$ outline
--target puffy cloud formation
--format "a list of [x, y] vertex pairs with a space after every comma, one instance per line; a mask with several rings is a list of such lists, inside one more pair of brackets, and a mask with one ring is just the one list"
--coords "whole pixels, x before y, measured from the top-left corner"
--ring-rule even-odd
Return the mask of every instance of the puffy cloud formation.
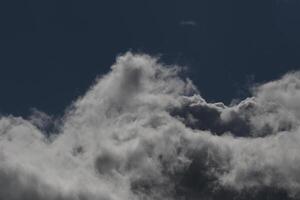
[[288, 74], [277, 80], [253, 88], [253, 97], [229, 106], [219, 103], [208, 103], [199, 94], [196, 88], [189, 79], [184, 80], [179, 74], [182, 68], [174, 66], [164, 66], [151, 56], [128, 53], [119, 57], [108, 74], [98, 79], [86, 94], [72, 104], [62, 119], [54, 119], [37, 110], [27, 119], [11, 116], [2, 116], [0, 120], [0, 199], [16, 200], [105, 200], [209, 199], [299, 199], [300, 191], [300, 73], [296, 72]]

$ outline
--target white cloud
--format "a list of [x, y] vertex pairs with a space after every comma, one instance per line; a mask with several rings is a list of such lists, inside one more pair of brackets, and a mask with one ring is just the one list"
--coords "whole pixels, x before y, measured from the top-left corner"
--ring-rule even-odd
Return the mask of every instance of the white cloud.
[[37, 112], [28, 120], [12, 116], [0, 118], [0, 199], [20, 200], [29, 199], [61, 200], [70, 199], [105, 199], [109, 200], [140, 199], [178, 199], [182, 197], [193, 199], [201, 197], [215, 199], [222, 193], [237, 195], [236, 191], [243, 192], [252, 189], [256, 191], [266, 188], [287, 192], [290, 197], [298, 197], [300, 190], [300, 143], [299, 122], [300, 78], [298, 72], [288, 74], [281, 79], [257, 87], [252, 97], [230, 107], [220, 103], [208, 103], [198, 93], [191, 81], [179, 78], [180, 67], [163, 66], [155, 58], [145, 55], [128, 53], [119, 57], [109, 73], [98, 80], [87, 93], [77, 100], [63, 118], [61, 124], [55, 123], [59, 132], [50, 138], [41, 131], [52, 119], [43, 113]]

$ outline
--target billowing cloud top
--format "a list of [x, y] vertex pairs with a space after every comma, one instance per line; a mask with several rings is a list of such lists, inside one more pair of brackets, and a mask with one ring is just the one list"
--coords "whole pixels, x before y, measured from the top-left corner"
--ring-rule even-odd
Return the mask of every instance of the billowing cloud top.
[[109, 200], [204, 199], [299, 199], [300, 191], [300, 72], [289, 73], [278, 80], [254, 87], [252, 97], [228, 107], [221, 103], [208, 103], [201, 97], [196, 88], [189, 79], [184, 80], [178, 75], [182, 68], [174, 66], [164, 66], [151, 56], [128, 53], [119, 57], [109, 73], [97, 80], [87, 93], [72, 104], [62, 119], [52, 119], [44, 113], [37, 111], [27, 119], [10, 116], [2, 116], [0, 120], [0, 199], [13, 200]]

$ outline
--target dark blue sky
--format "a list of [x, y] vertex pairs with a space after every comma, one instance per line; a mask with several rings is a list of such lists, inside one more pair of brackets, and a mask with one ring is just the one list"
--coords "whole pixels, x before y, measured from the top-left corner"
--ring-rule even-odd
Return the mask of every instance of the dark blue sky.
[[181, 64], [189, 67], [189, 75], [198, 87], [205, 98], [212, 101], [223, 101], [228, 103], [233, 98], [246, 96], [245, 89], [248, 83], [267, 81], [278, 77], [289, 70], [300, 68], [300, 0], [157, 0], [102, 0], [94, 1], [62, 0], [29, 0], [25, 1], [13, 0], [0, 2], [0, 89], [1, 93], [0, 102], [0, 113], [10, 113], [18, 115], [26, 115], [32, 107], [39, 109], [51, 114], [61, 114], [67, 105], [78, 96], [83, 94], [92, 83], [96, 76], [107, 72], [117, 55], [128, 50], [153, 54], [162, 56], [162, 61], [171, 64]]

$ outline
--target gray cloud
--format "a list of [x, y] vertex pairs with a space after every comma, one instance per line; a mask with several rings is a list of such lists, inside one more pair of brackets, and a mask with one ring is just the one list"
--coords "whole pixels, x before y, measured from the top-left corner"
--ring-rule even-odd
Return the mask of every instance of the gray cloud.
[[37, 111], [27, 120], [20, 117], [4, 116], [0, 118], [0, 199], [18, 200], [25, 199], [39, 200], [102, 199], [108, 200], [141, 199], [254, 199], [288, 199], [299, 198], [300, 186], [300, 141], [299, 126], [300, 78], [298, 72], [290, 73], [275, 81], [253, 88], [253, 97], [230, 106], [219, 103], [209, 103], [202, 98], [190, 80], [184, 80], [179, 77], [180, 67], [161, 65], [156, 58], [145, 55], [128, 53], [119, 57], [109, 73], [98, 80], [83, 96], [73, 103], [62, 119], [53, 119], [44, 113]]
[[195, 21], [189, 20], [182, 20], [184, 21], [180, 21], [180, 25], [183, 26], [197, 26], [197, 23]]

